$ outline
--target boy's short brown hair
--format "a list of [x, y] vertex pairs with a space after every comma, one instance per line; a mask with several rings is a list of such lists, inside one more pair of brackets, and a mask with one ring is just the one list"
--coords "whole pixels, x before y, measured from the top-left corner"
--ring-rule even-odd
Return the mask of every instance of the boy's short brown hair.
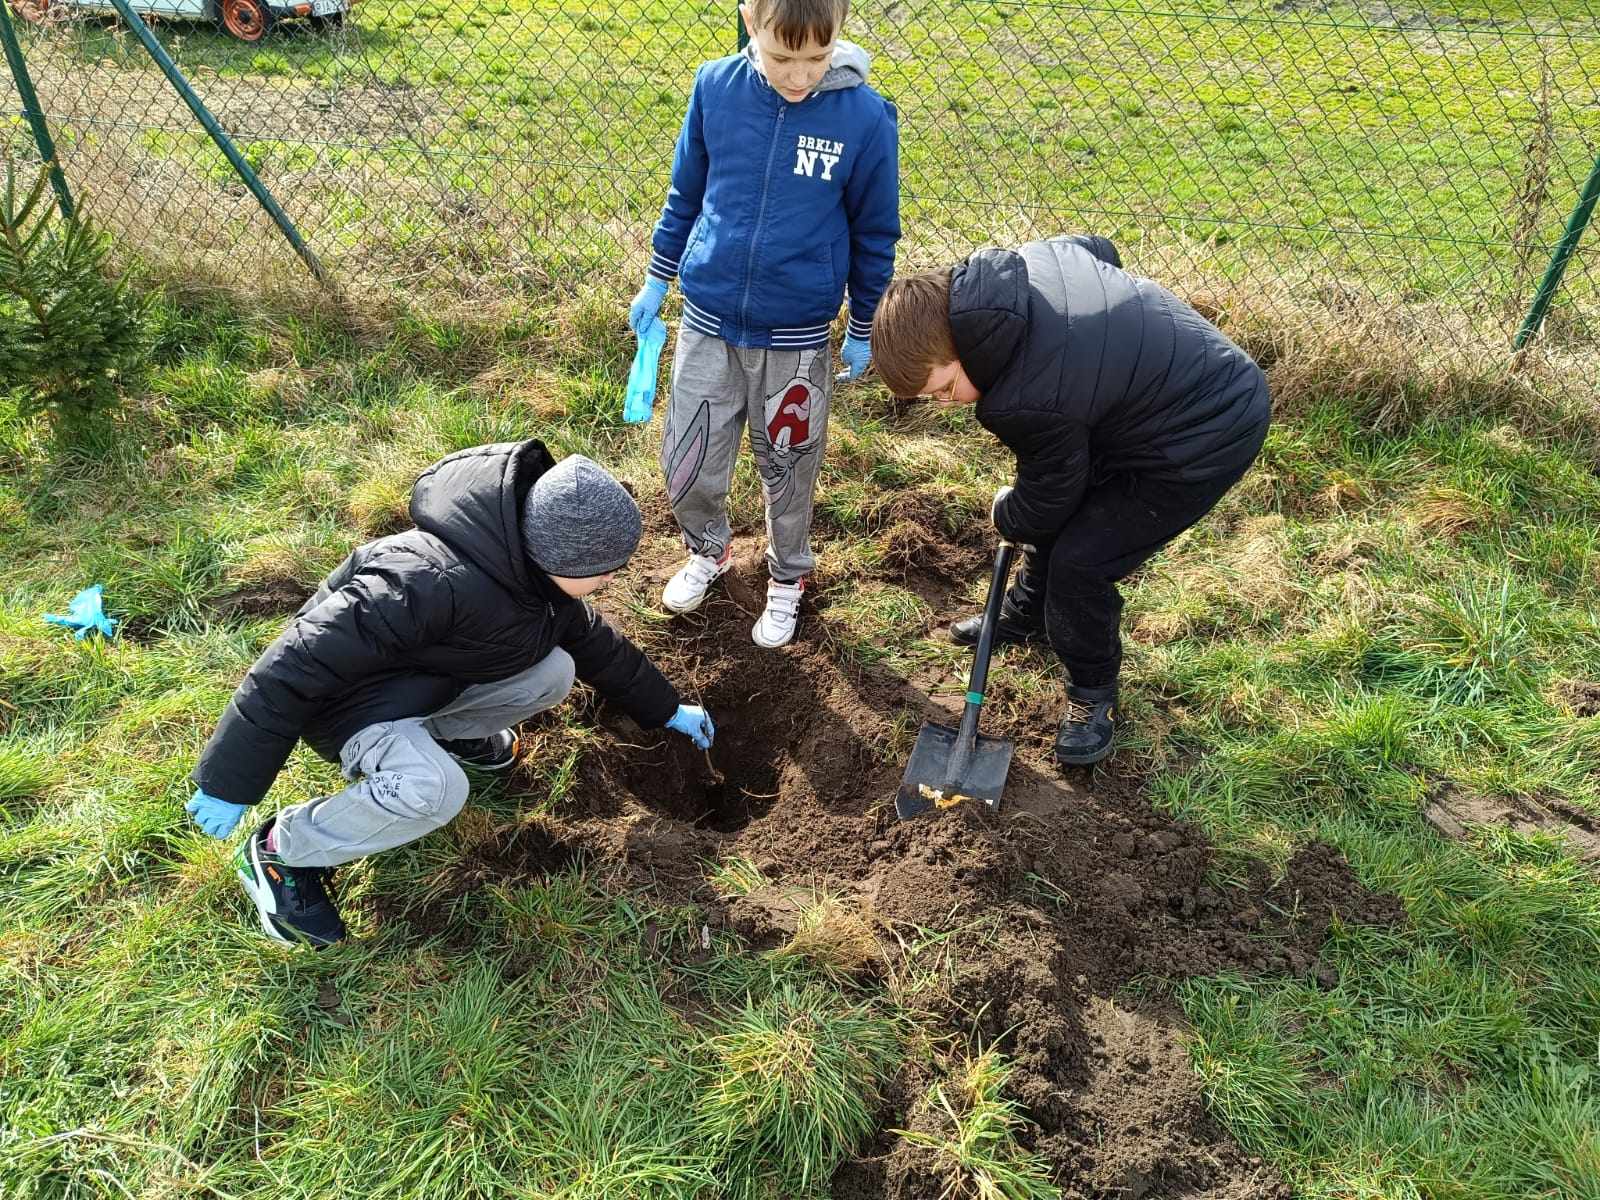
[[932, 371], [958, 360], [950, 323], [951, 268], [945, 268], [896, 278], [888, 285], [874, 317], [871, 335], [872, 356], [880, 377], [897, 397], [920, 396]]
[[770, 28], [784, 45], [797, 51], [810, 40], [821, 46], [831, 42], [839, 32], [849, 12], [849, 0], [746, 0], [756, 30]]

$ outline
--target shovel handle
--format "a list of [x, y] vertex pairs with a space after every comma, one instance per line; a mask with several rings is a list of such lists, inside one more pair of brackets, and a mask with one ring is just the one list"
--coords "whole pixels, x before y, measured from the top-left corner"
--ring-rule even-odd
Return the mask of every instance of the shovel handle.
[[997, 625], [1015, 549], [1014, 543], [1002, 539], [997, 549], [991, 581], [967, 689], [966, 701], [951, 756], [949, 775], [951, 780], [959, 779], [965, 772], [976, 742], [979, 714], [981, 710]]

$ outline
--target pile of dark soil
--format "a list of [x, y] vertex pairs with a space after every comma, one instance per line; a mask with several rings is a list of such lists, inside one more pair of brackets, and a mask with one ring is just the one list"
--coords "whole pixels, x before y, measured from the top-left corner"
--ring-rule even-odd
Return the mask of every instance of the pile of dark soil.
[[[647, 887], [672, 900], [691, 900], [759, 945], [780, 942], [794, 929], [795, 895], [818, 887], [854, 900], [881, 932], [883, 974], [898, 969], [915, 930], [951, 931], [946, 967], [914, 999], [952, 1046], [997, 1045], [1015, 1065], [1010, 1088], [1037, 1127], [1034, 1146], [1048, 1158], [1067, 1197], [1278, 1197], [1289, 1193], [1272, 1171], [1243, 1153], [1208, 1117], [1167, 987], [1180, 979], [1223, 971], [1335, 981], [1318, 955], [1331, 921], [1395, 923], [1404, 917], [1396, 900], [1364, 891], [1338, 853], [1323, 844], [1302, 848], [1280, 880], [1261, 872], [1241, 888], [1217, 888], [1206, 882], [1213, 851], [1200, 830], [1153, 811], [1137, 781], [1108, 770], [1063, 774], [1048, 762], [1045, 737], [1021, 743], [1000, 815], [965, 807], [904, 824], [894, 819], [892, 798], [914, 730], [935, 708], [904, 680], [848, 668], [828, 655], [825, 637], [807, 636], [780, 653], [752, 645], [748, 628], [761, 596], [762, 566], [746, 560], [699, 613], [640, 637], [671, 656], [667, 672], [716, 716], [719, 737], [709, 757], [674, 735], [640, 731], [625, 719], [587, 700], [606, 737], [580, 764], [580, 780], [551, 823], [506, 833], [506, 845], [485, 847], [462, 887], [548, 868], [580, 854], [630, 887]], [[927, 1154], [885, 1134], [834, 1180], [837, 1196], [937, 1197], [944, 1186]], [[705, 885], [705, 862], [736, 855], [756, 862], [772, 886], [732, 902]], [[916, 1127], [929, 1082], [913, 1064], [892, 1089], [881, 1127]], [[677, 552], [658, 536], [649, 555], [663, 578]], [[976, 547], [958, 552], [976, 566], [985, 555]]]

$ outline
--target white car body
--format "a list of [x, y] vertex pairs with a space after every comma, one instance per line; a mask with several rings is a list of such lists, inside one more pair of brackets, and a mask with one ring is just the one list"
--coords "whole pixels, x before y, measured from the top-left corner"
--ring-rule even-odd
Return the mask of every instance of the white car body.
[[[214, 0], [130, 0], [131, 7], [142, 16], [153, 16], [168, 19], [215, 20], [218, 6]], [[299, 15], [322, 18], [341, 15], [349, 11], [352, 0], [265, 0], [275, 16], [291, 17]], [[111, 0], [54, 0], [57, 4], [77, 11], [100, 12], [115, 15], [116, 9]]]

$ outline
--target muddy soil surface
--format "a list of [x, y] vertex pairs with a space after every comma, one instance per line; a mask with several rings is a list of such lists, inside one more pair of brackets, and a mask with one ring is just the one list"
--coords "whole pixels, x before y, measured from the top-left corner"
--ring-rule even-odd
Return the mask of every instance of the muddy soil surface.
[[[1322, 844], [1301, 848], [1280, 880], [1261, 873], [1241, 888], [1209, 884], [1212, 851], [1201, 831], [1152, 810], [1137, 780], [1111, 770], [1062, 772], [1049, 762], [1046, 739], [1022, 724], [1048, 722], [1049, 712], [1015, 705], [993, 731], [1019, 737], [1019, 749], [1000, 814], [966, 806], [907, 823], [894, 819], [893, 796], [914, 732], [926, 716], [948, 716], [901, 678], [847, 667], [830, 654], [825, 619], [808, 604], [802, 638], [781, 652], [760, 651], [748, 635], [765, 586], [762, 561], [747, 552], [700, 612], [663, 624], [602, 604], [718, 722], [717, 744], [708, 757], [677, 736], [644, 731], [590, 697], [576, 697], [605, 734], [580, 763], [578, 782], [548, 820], [507, 830], [463, 866], [448, 892], [536, 874], [581, 857], [625, 885], [704, 907], [714, 924], [736, 930], [756, 945], [780, 944], [794, 928], [795, 895], [824, 889], [871, 915], [884, 955], [870, 970], [884, 979], [924, 981], [911, 998], [952, 1048], [996, 1043], [1015, 1065], [1010, 1088], [1038, 1129], [1029, 1134], [1068, 1198], [1207, 1197], [1246, 1200], [1290, 1195], [1271, 1169], [1241, 1151], [1207, 1114], [1169, 986], [1185, 978], [1225, 971], [1336, 982], [1318, 955], [1331, 921], [1393, 923], [1404, 919], [1396, 900], [1364, 890], [1338, 852]], [[834, 1178], [835, 1196], [935, 1197], [946, 1185], [930, 1155], [885, 1133]], [[936, 1126], [924, 1099], [931, 1079], [913, 1064], [893, 1084], [880, 1117], [882, 1129]], [[706, 864], [733, 855], [756, 863], [771, 885], [750, 897], [720, 898], [706, 883]], [[636, 566], [652, 591], [672, 572], [679, 554], [653, 511], [650, 536]], [[925, 523], [917, 515], [888, 514], [882, 533], [892, 549]], [[949, 562], [982, 573], [982, 547], [957, 546]], [[534, 721], [524, 731], [527, 746], [548, 751], [551, 730]], [[890, 554], [882, 569], [915, 580], [925, 572]], [[929, 577], [929, 599], [947, 600], [958, 580]]]

